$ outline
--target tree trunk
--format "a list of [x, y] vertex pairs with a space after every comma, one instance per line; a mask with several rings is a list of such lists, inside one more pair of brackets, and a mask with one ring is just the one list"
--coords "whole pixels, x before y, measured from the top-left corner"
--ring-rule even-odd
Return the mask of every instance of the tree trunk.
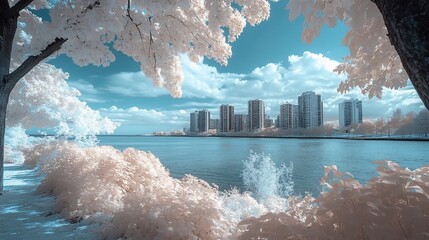
[[57, 38], [38, 54], [39, 55], [30, 56], [18, 67], [11, 72], [10, 73], [11, 55], [13, 42], [17, 27], [19, 12], [27, 7], [33, 0], [21, 0], [12, 7], [10, 9], [8, 0], [0, 0], [0, 95], [0, 165], [0, 195], [3, 190], [3, 176], [4, 154], [4, 145], [5, 127], [6, 111], [10, 93], [21, 78], [35, 67], [39, 63], [50, 56], [61, 48], [61, 46], [68, 40], [65, 38]]
[[10, 70], [11, 56], [13, 41], [16, 32], [18, 15], [6, 17], [10, 10], [9, 6], [8, 1], [0, 1], [0, 69], [0, 195], [3, 191], [4, 155], [4, 141], [5, 131], [6, 111], [7, 105], [9, 98], [10, 92], [12, 91], [14, 84], [9, 84], [6, 78]]
[[7, 89], [5, 85], [4, 85], [0, 87], [0, 150], [0, 162], [1, 160], [0, 169], [0, 193], [1, 195], [3, 190], [3, 186], [4, 160], [4, 139], [5, 133], [6, 115], [6, 111], [10, 93], [9, 89]]
[[394, 46], [400, 57], [402, 63], [407, 73], [419, 96], [428, 110], [429, 108], [429, 0], [372, 0], [378, 7], [384, 19], [388, 32], [390, 41]]

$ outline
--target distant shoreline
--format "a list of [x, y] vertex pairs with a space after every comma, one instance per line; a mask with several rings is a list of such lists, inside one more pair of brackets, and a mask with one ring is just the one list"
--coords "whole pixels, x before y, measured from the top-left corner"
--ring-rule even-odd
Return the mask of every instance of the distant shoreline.
[[400, 137], [396, 136], [392, 137], [378, 137], [356, 136], [352, 137], [340, 136], [253, 136], [233, 135], [152, 135], [158, 137], [208, 137], [231, 138], [265, 138], [288, 139], [329, 139], [352, 140], [361, 140], [396, 141], [429, 141], [429, 137]]
[[[379, 137], [359, 136], [354, 136], [350, 137], [346, 136], [255, 136], [247, 135], [249, 136], [239, 135], [137, 135], [139, 134], [131, 135], [125, 135], [121, 134], [119, 135], [97, 135], [95, 136], [110, 137], [204, 137], [231, 138], [264, 138], [287, 139], [329, 139], [352, 140], [362, 140], [385, 141], [429, 141], [429, 137], [408, 137], [394, 136], [390, 137], [384, 136]], [[54, 135], [48, 135], [30, 134], [30, 136], [37, 137], [56, 136]]]

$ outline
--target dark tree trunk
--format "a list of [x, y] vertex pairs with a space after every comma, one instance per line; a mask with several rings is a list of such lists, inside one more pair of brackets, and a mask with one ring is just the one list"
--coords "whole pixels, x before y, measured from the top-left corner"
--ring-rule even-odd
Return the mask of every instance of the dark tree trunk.
[[3, 188], [3, 176], [4, 170], [3, 166], [4, 154], [4, 140], [5, 128], [6, 114], [6, 110], [10, 93], [10, 91], [9, 91], [2, 86], [1, 88], [0, 86], [0, 135], [1, 133], [0, 140], [0, 157], [1, 161], [0, 168], [0, 180], [1, 178], [0, 185], [0, 194], [2, 194]]
[[13, 39], [15, 35], [17, 24], [17, 20], [18, 16], [13, 16], [6, 19], [6, 14], [10, 11], [8, 1], [2, 1], [0, 3], [0, 71], [0, 194], [2, 194], [3, 190], [4, 157], [4, 144], [6, 113], [7, 104], [9, 99], [10, 93], [14, 87], [7, 83], [6, 77], [9, 73], [10, 67]]
[[429, 108], [429, 0], [372, 0], [378, 7], [384, 19], [389, 35], [390, 41], [394, 46], [400, 57], [403, 65], [407, 73], [419, 96], [428, 110]]
[[37, 55], [28, 57], [23, 63], [12, 72], [10, 72], [11, 56], [13, 41], [16, 31], [19, 12], [29, 5], [34, 0], [21, 0], [12, 7], [9, 6], [8, 0], [0, 0], [0, 196], [3, 190], [4, 154], [4, 148], [5, 126], [7, 106], [9, 99], [10, 93], [21, 78], [35, 67], [35, 66], [61, 48], [62, 44], [67, 41], [67, 39], [61, 38], [57, 38]]

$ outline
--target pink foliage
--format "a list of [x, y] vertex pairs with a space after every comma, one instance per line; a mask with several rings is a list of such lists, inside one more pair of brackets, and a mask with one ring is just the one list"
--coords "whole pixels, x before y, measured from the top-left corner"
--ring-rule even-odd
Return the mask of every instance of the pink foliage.
[[73, 136], [84, 139], [87, 135], [106, 134], [112, 134], [119, 124], [113, 122], [109, 119], [100, 115], [100, 112], [92, 109], [84, 102], [79, 99], [81, 93], [76, 89], [69, 86], [67, 82], [69, 74], [61, 70], [50, 64], [43, 63], [38, 65], [23, 78], [16, 86], [11, 93], [7, 111], [7, 119], [6, 123], [8, 127], [12, 127], [21, 126], [26, 129], [33, 128], [42, 128], [49, 129], [59, 135], [64, 135]]
[[369, 98], [375, 97], [382, 98], [383, 87], [391, 89], [396, 89], [405, 87], [408, 79], [407, 74], [402, 65], [400, 58], [392, 44], [390, 42], [386, 26], [382, 16], [375, 3], [369, 0], [289, 0], [287, 7], [290, 11], [289, 17], [291, 21], [301, 15], [304, 15], [304, 29], [302, 37], [305, 42], [309, 43], [320, 34], [322, 27], [326, 25], [330, 27], [335, 27], [338, 21], [342, 21], [349, 29], [341, 42], [350, 49], [350, 54], [343, 59], [343, 61], [334, 71], [340, 74], [347, 74], [347, 79], [339, 84], [338, 92], [345, 93], [358, 86], [363, 94], [367, 94]]
[[83, 148], [74, 143], [62, 142], [53, 142], [46, 144], [38, 145], [31, 151], [26, 152], [26, 163], [39, 164], [46, 176], [38, 191], [56, 196], [56, 210], [71, 222], [75, 222], [90, 218], [102, 223], [101, 235], [103, 239], [289, 239], [427, 239], [429, 235], [429, 166], [419, 168], [413, 171], [402, 168], [390, 161], [376, 161], [378, 176], [373, 178], [364, 185], [355, 180], [351, 174], [341, 172], [334, 166], [326, 167], [321, 183], [326, 189], [319, 198], [293, 196], [283, 200], [288, 201], [288, 209], [276, 195], [273, 201], [263, 200], [258, 202], [247, 193], [242, 194], [235, 190], [228, 193], [222, 193], [204, 181], [188, 175], [179, 180], [171, 177], [168, 171], [153, 154], [129, 148], [121, 152], [109, 146], [87, 147]]
[[216, 188], [201, 180], [189, 175], [180, 180], [172, 178], [157, 158], [153, 154], [129, 148], [122, 152], [109, 146], [82, 148], [75, 144], [63, 142], [57, 142], [38, 146], [26, 154], [27, 163], [41, 161], [41, 169], [46, 173], [46, 177], [39, 187], [39, 192], [56, 195], [56, 210], [73, 222], [98, 214], [103, 214], [112, 216], [110, 223], [106, 223], [102, 232], [103, 236], [108, 239], [117, 239], [123, 237], [135, 239], [202, 239], [216, 239], [227, 235], [230, 228], [226, 221], [222, 221], [222, 211], [220, 205], [220, 196]]
[[[173, 97], [180, 97], [182, 93], [183, 70], [180, 55], [185, 54], [189, 56], [192, 61], [199, 62], [204, 56], [213, 59], [224, 65], [232, 54], [230, 42], [234, 42], [243, 31], [247, 23], [251, 25], [258, 24], [269, 17], [270, 5], [269, 0], [258, 0], [206, 1], [194, 0], [176, 1], [158, 1], [152, 0], [118, 1], [114, 0], [92, 1], [73, 0], [65, 1], [53, 1], [39, 0], [32, 3], [19, 14], [17, 33], [15, 37], [12, 55], [13, 64], [20, 64], [29, 56], [38, 54], [57, 38], [63, 38], [67, 40], [56, 54], [67, 54], [79, 67], [91, 64], [98, 66], [107, 66], [116, 59], [113, 49], [127, 55], [140, 64], [142, 70], [146, 76], [153, 80], [155, 86], [167, 88]], [[50, 20], [40, 18], [32, 9], [42, 10], [49, 12]], [[17, 0], [8, 0], [12, 4], [16, 4]]]
[[361, 185], [349, 174], [345, 174], [337, 170], [335, 166], [327, 167], [321, 183], [330, 190], [322, 193], [320, 197], [315, 199], [308, 196], [302, 199], [294, 197], [289, 199], [289, 211], [277, 214], [269, 213], [259, 218], [250, 218], [241, 222], [239, 227], [242, 232], [240, 239], [429, 239], [429, 166], [423, 167], [412, 171], [408, 169], [400, 168], [397, 164], [390, 161], [376, 161], [379, 176], [371, 179], [366, 185]]

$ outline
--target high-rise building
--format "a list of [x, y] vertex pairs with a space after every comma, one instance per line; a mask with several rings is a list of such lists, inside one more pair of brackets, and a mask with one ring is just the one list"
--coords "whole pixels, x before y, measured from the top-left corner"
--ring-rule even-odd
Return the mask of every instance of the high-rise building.
[[339, 126], [344, 128], [354, 124], [362, 123], [362, 102], [356, 99], [352, 99], [350, 100], [346, 100], [343, 102], [339, 104]]
[[206, 132], [209, 130], [210, 124], [210, 111], [209, 111], [205, 109], [198, 112], [198, 128], [199, 132]]
[[196, 112], [190, 113], [190, 132], [197, 132], [199, 131], [198, 126], [198, 115], [199, 115], [198, 111], [194, 111]]
[[274, 127], [274, 120], [272, 119], [268, 116], [267, 115], [264, 121], [264, 126], [265, 128], [269, 128]]
[[249, 131], [253, 131], [259, 129], [263, 129], [264, 127], [264, 121], [265, 113], [264, 104], [262, 100], [249, 100], [248, 103], [248, 129]]
[[280, 128], [287, 129], [294, 129], [298, 128], [298, 118], [299, 120], [298, 111], [298, 105], [294, 105], [289, 103], [284, 104], [280, 105], [279, 125]]
[[247, 115], [243, 114], [234, 114], [234, 128], [235, 132], [238, 132], [247, 131]]
[[298, 120], [300, 128], [313, 128], [318, 127], [323, 125], [323, 103], [319, 94], [316, 94], [312, 91], [302, 93], [298, 98], [298, 112], [299, 116]]
[[234, 131], [234, 106], [228, 105], [221, 105], [220, 108], [220, 126], [219, 128], [220, 132], [230, 132]]
[[212, 119], [210, 118], [209, 130], [210, 129], [217, 129], [215, 130], [219, 129], [219, 119]]
[[[293, 105], [292, 109], [293, 113], [293, 115], [292, 122], [293, 120], [292, 128], [295, 129], [299, 128], [299, 109], [298, 105]], [[323, 124], [323, 104], [322, 106], [322, 126]]]
[[276, 128], [280, 128], [280, 114], [278, 114], [275, 121], [275, 126]]

